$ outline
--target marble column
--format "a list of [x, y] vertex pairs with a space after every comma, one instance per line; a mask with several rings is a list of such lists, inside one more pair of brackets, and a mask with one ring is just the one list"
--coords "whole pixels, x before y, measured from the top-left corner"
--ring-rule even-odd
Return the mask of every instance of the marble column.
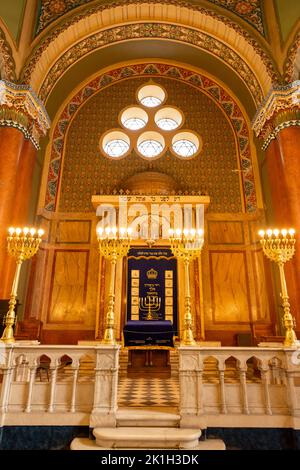
[[300, 138], [300, 80], [288, 85], [272, 89], [258, 111], [253, 122], [254, 133], [263, 141], [262, 147], [265, 152], [265, 162], [272, 205], [272, 218], [269, 222], [271, 226], [282, 228], [295, 228], [298, 242], [296, 246], [296, 252], [293, 260], [286, 264], [285, 269], [292, 314], [296, 317], [297, 330], [300, 330], [300, 183], [300, 162], [299, 158]]
[[0, 298], [9, 298], [15, 267], [15, 263], [7, 256], [6, 243], [7, 230], [10, 225], [28, 225], [28, 214], [31, 195], [33, 171], [39, 143], [39, 138], [45, 134], [50, 126], [50, 121], [43, 105], [34, 93], [28, 86], [12, 84], [4, 80], [0, 80], [0, 280]]

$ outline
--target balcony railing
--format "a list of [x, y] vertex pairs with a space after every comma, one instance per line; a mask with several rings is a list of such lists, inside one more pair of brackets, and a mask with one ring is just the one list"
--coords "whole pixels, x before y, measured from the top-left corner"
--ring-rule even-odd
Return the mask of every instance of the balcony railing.
[[[181, 426], [206, 427], [291, 427], [300, 428], [300, 350], [277, 348], [206, 348], [197, 347], [179, 347], [179, 381]], [[16, 344], [4, 346], [2, 342], [0, 353], [0, 425], [63, 425], [116, 426], [119, 358], [120, 346], [56, 346]]]

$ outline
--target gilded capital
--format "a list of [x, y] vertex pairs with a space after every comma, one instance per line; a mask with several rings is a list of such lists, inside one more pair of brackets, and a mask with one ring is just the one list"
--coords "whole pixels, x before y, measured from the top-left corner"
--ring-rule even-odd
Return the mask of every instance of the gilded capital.
[[28, 85], [22, 85], [11, 83], [5, 80], [0, 80], [0, 126], [13, 127], [19, 129], [27, 139], [29, 139], [38, 150], [40, 137], [46, 135], [47, 130], [50, 128], [50, 119], [42, 102]]
[[276, 138], [281, 129], [292, 126], [300, 126], [300, 79], [284, 86], [273, 88], [262, 103], [255, 116], [252, 123], [252, 127], [257, 137], [264, 139], [263, 150], [265, 150], [271, 141]]

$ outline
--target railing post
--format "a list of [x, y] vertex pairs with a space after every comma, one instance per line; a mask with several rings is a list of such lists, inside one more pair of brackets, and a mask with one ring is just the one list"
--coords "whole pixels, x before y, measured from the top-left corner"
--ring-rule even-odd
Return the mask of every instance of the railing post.
[[56, 385], [57, 374], [58, 364], [53, 365], [55, 366], [50, 366], [50, 372], [51, 376], [50, 381], [50, 399], [48, 408], [48, 412], [52, 413], [53, 411], [54, 413], [55, 405]]
[[[3, 378], [1, 390], [0, 395], [0, 414], [3, 415], [7, 412], [8, 408], [8, 403], [10, 390], [12, 379], [14, 367], [13, 360], [13, 345], [9, 344], [4, 346], [0, 359], [0, 364], [3, 371]], [[0, 426], [1, 424], [2, 420], [0, 420]]]
[[261, 377], [263, 390], [265, 403], [265, 413], [269, 415], [272, 415], [271, 403], [269, 390], [268, 377], [269, 367], [266, 365], [262, 365], [259, 369], [261, 373]]
[[95, 382], [94, 389], [94, 398], [93, 409], [90, 418], [90, 427], [92, 428], [99, 427], [116, 427], [117, 396], [118, 388], [118, 381], [119, 359], [120, 346], [116, 345], [108, 345], [105, 344], [95, 347], [96, 355]]
[[219, 371], [220, 389], [221, 408], [221, 413], [226, 414], [227, 414], [226, 396], [225, 391], [225, 384], [224, 375], [225, 371], [224, 369], [224, 365], [219, 365]]
[[33, 387], [36, 374], [37, 366], [38, 365], [33, 365], [35, 366], [30, 366], [30, 377], [28, 386], [28, 390], [27, 401], [25, 411], [27, 413], [31, 412], [31, 406]]
[[179, 410], [181, 418], [180, 423], [180, 427], [186, 428], [187, 427], [197, 428], [206, 426], [202, 417], [204, 412], [203, 405], [203, 392], [202, 375], [203, 369], [202, 364], [202, 360], [199, 349], [196, 347], [181, 346], [178, 348], [179, 352], [179, 376], [180, 398], [180, 410]]
[[249, 413], [250, 415], [248, 400], [247, 390], [246, 377], [246, 373], [247, 367], [245, 366], [240, 366], [239, 370], [240, 378], [241, 393], [242, 405], [243, 413], [248, 415]]
[[72, 389], [71, 401], [70, 412], [73, 413], [75, 412], [76, 408], [76, 392], [77, 384], [79, 369], [79, 361], [74, 359], [73, 358], [72, 368], [73, 372]]
[[300, 352], [296, 350], [295, 351], [291, 350], [285, 350], [286, 364], [286, 372], [285, 370], [287, 381], [287, 399], [289, 406], [290, 414], [293, 416], [300, 416], [300, 400], [297, 396], [295, 386], [294, 377], [300, 377]]

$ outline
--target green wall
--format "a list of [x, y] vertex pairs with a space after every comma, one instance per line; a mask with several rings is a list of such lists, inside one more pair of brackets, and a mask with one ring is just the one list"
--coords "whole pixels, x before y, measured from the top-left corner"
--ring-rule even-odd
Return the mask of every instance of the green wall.
[[22, 24], [24, 10], [26, 2], [25, 0], [0, 0], [0, 16], [3, 21], [9, 30], [12, 36], [15, 40], [17, 42], [19, 38], [19, 34]]
[[287, 41], [286, 40], [289, 34], [297, 20], [299, 20], [300, 16], [300, 0], [274, 0], [277, 8], [277, 14], [280, 24], [283, 41]]

